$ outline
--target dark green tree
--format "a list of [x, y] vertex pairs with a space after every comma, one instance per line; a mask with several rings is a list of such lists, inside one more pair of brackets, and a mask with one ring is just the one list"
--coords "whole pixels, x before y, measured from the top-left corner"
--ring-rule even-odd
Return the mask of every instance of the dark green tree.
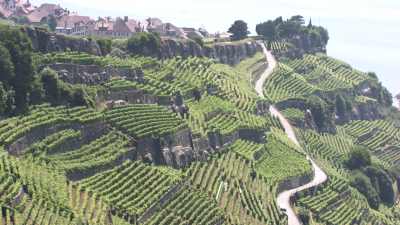
[[365, 147], [357, 145], [357, 146], [354, 147], [349, 154], [348, 159], [346, 162], [347, 166], [351, 169], [358, 169], [371, 165], [371, 157], [368, 151]]
[[15, 93], [15, 103], [16, 107], [14, 113], [20, 113], [25, 112], [28, 108], [28, 95], [31, 90], [32, 84], [34, 80], [34, 67], [32, 61], [32, 46], [30, 40], [26, 34], [22, 32], [19, 28], [12, 28], [8, 26], [0, 26], [0, 41], [8, 50], [11, 57], [11, 60], [14, 66], [15, 75], [10, 83]]
[[41, 80], [43, 84], [43, 87], [45, 91], [46, 100], [50, 102], [55, 103], [59, 100], [61, 95], [59, 82], [57, 73], [49, 68], [45, 68], [40, 74]]
[[14, 66], [11, 59], [11, 55], [9, 53], [8, 49], [6, 48], [0, 43], [0, 81], [7, 85], [11, 84], [10, 83], [13, 79], [15, 75], [14, 70]]
[[373, 187], [369, 178], [359, 171], [357, 171], [352, 175], [351, 180], [351, 185], [354, 187], [367, 198], [367, 200], [371, 208], [376, 209], [378, 209], [380, 203], [380, 199], [379, 195], [375, 189]]
[[262, 35], [263, 36], [268, 40], [273, 40], [277, 38], [276, 36], [277, 34], [276, 30], [276, 26], [274, 22], [272, 21], [268, 21], [257, 25], [256, 27], [256, 31], [258, 35]]
[[107, 39], [103, 38], [104, 39], [98, 39], [97, 42], [100, 48], [100, 50], [103, 56], [105, 56], [111, 52], [112, 50], [112, 43], [111, 39]]
[[129, 39], [127, 44], [127, 48], [130, 53], [134, 55], [144, 55], [159, 56], [160, 52], [161, 44], [161, 40], [158, 34], [154, 33], [139, 32]]
[[391, 206], [395, 203], [395, 192], [393, 188], [393, 184], [390, 176], [382, 169], [375, 166], [369, 166], [365, 168], [364, 167], [363, 171], [366, 176], [368, 176], [375, 189], [379, 194], [381, 200]]
[[300, 25], [304, 25], [305, 23], [304, 17], [300, 15], [294, 15], [296, 16], [292, 16], [289, 20], [290, 21]]
[[242, 20], [236, 20], [233, 25], [229, 28], [228, 32], [232, 34], [231, 39], [236, 41], [237, 40], [241, 40], [247, 37], [249, 33], [247, 23]]
[[39, 104], [45, 100], [45, 92], [42, 81], [41, 80], [39, 76], [37, 76], [34, 81], [32, 87], [32, 89], [29, 96], [30, 104]]
[[347, 112], [346, 102], [342, 95], [338, 94], [337, 96], [336, 94], [336, 103], [335, 101], [337, 115], [341, 118], [345, 117], [345, 116]]
[[47, 24], [50, 30], [51, 31], [55, 31], [55, 30], [57, 26], [57, 20], [54, 15], [53, 16], [52, 14], [48, 16], [47, 20]]

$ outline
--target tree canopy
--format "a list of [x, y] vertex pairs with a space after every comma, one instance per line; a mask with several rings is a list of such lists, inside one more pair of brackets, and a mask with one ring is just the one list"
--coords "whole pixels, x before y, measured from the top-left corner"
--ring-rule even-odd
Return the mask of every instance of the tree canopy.
[[127, 44], [127, 48], [130, 53], [136, 55], [145, 55], [158, 56], [160, 52], [161, 44], [161, 40], [158, 34], [157, 33], [153, 33], [139, 32], [129, 39]]
[[328, 32], [325, 28], [318, 26], [312, 25], [311, 20], [307, 26], [305, 26], [305, 21], [303, 16], [299, 15], [296, 15], [284, 21], [282, 17], [279, 17], [274, 20], [270, 20], [261, 23], [256, 26], [256, 30], [257, 34], [262, 36], [266, 39], [270, 41], [277, 40], [293, 40], [297, 39], [297, 42], [301, 44], [304, 48], [309, 49], [317, 48], [322, 50], [326, 46], [329, 40], [329, 36]]
[[240, 40], [245, 39], [248, 35], [249, 34], [248, 27], [247, 23], [242, 20], [236, 20], [233, 25], [229, 28], [228, 32], [232, 34], [231, 37], [232, 40]]

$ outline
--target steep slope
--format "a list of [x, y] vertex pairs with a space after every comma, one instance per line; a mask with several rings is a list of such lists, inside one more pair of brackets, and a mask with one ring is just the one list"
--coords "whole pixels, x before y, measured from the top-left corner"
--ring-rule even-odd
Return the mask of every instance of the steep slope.
[[[288, 217], [288, 225], [299, 225], [301, 224], [291, 205], [290, 198], [295, 194], [303, 190], [308, 189], [321, 184], [325, 182], [328, 177], [320, 167], [307, 155], [307, 159], [311, 162], [314, 172], [314, 177], [312, 181], [299, 187], [294, 188], [283, 192], [278, 194], [277, 202], [278, 206], [283, 209]], [[260, 97], [264, 97], [263, 88], [266, 80], [272, 73], [277, 66], [277, 62], [270, 51], [267, 50], [263, 42], [259, 43], [262, 45], [264, 53], [268, 62], [268, 66], [267, 70], [263, 73], [257, 82], [255, 88]], [[278, 118], [283, 126], [286, 133], [292, 142], [293, 141], [296, 145], [300, 146], [294, 131], [292, 127], [288, 121], [275, 107], [271, 105], [270, 108], [270, 113], [274, 116]]]

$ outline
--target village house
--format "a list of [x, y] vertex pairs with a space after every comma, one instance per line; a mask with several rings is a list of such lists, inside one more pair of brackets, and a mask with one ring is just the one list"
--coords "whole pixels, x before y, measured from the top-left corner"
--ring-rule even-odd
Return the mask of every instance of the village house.
[[34, 9], [29, 0], [0, 0], [0, 13], [2, 16], [7, 18], [13, 16], [20, 16], [27, 15], [34, 10]]
[[196, 28], [191, 28], [183, 27], [182, 29], [186, 37], [192, 39], [200, 38], [203, 39], [204, 37], [202, 33], [198, 30], [194, 29]]
[[129, 19], [126, 15], [123, 19], [119, 17], [114, 20], [109, 17], [105, 18], [100, 18], [96, 21], [94, 26], [92, 30], [89, 31], [90, 34], [95, 36], [104, 37], [114, 37], [118, 38], [121, 37], [121, 38], [133, 36], [132, 35], [137, 32], [143, 31], [143, 29], [140, 22], [135, 21], [137, 20]]
[[165, 36], [179, 38], [186, 38], [185, 31], [184, 33], [183, 29], [176, 26], [170, 23], [163, 23], [160, 19], [156, 18], [149, 18], [146, 20], [147, 24], [146, 29], [148, 32], [152, 32], [157, 33], [161, 36]]
[[82, 36], [89, 35], [89, 27], [92, 21], [89, 16], [69, 15], [64, 15], [58, 20], [56, 30], [57, 33], [61, 33], [69, 35], [73, 35]]
[[31, 24], [35, 25], [39, 25], [45, 22], [50, 15], [52, 15], [56, 17], [56, 18], [60, 18], [63, 16], [68, 14], [68, 11], [55, 4], [48, 4], [46, 3], [36, 8], [31, 12], [27, 15], [27, 17]]

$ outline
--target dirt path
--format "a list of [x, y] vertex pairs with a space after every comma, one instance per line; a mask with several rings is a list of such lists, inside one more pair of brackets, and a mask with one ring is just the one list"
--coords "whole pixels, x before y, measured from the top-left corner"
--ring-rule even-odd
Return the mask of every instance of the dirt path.
[[[314, 172], [314, 177], [312, 181], [302, 186], [289, 190], [283, 192], [278, 195], [277, 199], [277, 203], [280, 208], [284, 210], [288, 217], [288, 225], [300, 225], [301, 223], [299, 219], [293, 209], [291, 205], [290, 198], [296, 193], [316, 186], [325, 182], [328, 178], [324, 171], [309, 157], [307, 155], [307, 159], [311, 162]], [[268, 63], [268, 68], [264, 72], [256, 83], [255, 87], [256, 91], [260, 97], [264, 97], [263, 90], [263, 86], [267, 78], [270, 76], [277, 65], [277, 62], [272, 53], [267, 50], [264, 44], [260, 42], [263, 48], [263, 51], [267, 59]], [[291, 140], [297, 145], [299, 144], [294, 131], [288, 120], [273, 106], [271, 105], [270, 109], [270, 113], [278, 118], [284, 128], [286, 133]]]

